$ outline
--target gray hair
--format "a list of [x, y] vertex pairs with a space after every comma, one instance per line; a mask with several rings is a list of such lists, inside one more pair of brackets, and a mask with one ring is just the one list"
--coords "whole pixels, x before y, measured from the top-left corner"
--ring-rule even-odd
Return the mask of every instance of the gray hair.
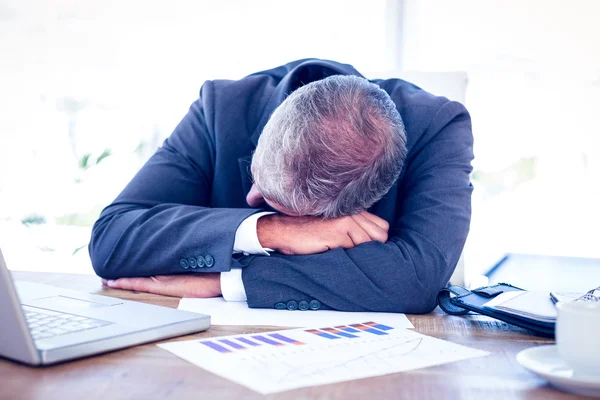
[[252, 173], [255, 184], [264, 197], [301, 215], [321, 216], [325, 218], [334, 218], [353, 214], [369, 208], [387, 192], [398, 177], [406, 155], [406, 137], [401, 117], [389, 95], [376, 85], [361, 77], [336, 75], [302, 86], [287, 97], [283, 103], [274, 111], [262, 132], [252, 162]]

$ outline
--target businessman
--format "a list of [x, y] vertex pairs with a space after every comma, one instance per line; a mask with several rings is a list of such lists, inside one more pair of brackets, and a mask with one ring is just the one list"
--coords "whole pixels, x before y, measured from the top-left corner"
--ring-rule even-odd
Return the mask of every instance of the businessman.
[[338, 310], [425, 313], [435, 308], [437, 292], [448, 282], [462, 251], [470, 223], [472, 189], [470, 182], [473, 140], [469, 115], [463, 105], [428, 93], [401, 79], [367, 80], [350, 65], [308, 58], [235, 81], [208, 81], [180, 124], [94, 225], [89, 249], [94, 269], [109, 287], [185, 297], [223, 297], [229, 301], [247, 301], [249, 307], [301, 310], [333, 309]]

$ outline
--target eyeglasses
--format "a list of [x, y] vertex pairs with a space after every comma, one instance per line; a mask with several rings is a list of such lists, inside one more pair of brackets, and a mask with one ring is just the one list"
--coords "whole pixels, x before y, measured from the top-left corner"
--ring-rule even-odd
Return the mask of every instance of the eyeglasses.
[[594, 294], [596, 291], [600, 291], [600, 286], [598, 287], [587, 292], [587, 293], [580, 297], [575, 300], [576, 301], [587, 301], [600, 302], [600, 298], [598, 297]]

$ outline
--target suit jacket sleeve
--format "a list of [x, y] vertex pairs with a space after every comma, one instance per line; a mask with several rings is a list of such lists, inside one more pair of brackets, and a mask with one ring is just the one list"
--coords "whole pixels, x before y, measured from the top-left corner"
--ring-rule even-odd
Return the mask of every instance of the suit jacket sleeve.
[[168, 274], [230, 271], [232, 261], [232, 251], [236, 229], [245, 218], [257, 211], [253, 209], [209, 208], [215, 152], [215, 142], [207, 127], [210, 122], [205, 114], [213, 97], [211, 81], [203, 86], [199, 99], [193, 103], [188, 113], [163, 145], [148, 161], [112, 204], [105, 208], [93, 228], [89, 251], [94, 269], [99, 276], [110, 279], [122, 277]]
[[435, 113], [427, 130], [419, 140], [424, 143], [408, 161], [400, 193], [399, 218], [391, 224], [390, 237], [388, 243], [368, 242], [347, 250], [340, 248], [319, 254], [303, 256], [290, 256], [274, 254], [269, 257], [256, 256], [244, 259], [243, 280], [250, 307], [272, 308], [278, 302], [296, 301], [317, 299], [327, 308], [349, 311], [367, 311], [425, 313], [436, 307], [436, 295], [441, 288], [446, 285], [458, 261], [466, 239], [470, 224], [472, 187], [469, 178], [473, 156], [472, 147], [473, 143], [470, 118], [465, 108], [457, 102], [446, 102]]

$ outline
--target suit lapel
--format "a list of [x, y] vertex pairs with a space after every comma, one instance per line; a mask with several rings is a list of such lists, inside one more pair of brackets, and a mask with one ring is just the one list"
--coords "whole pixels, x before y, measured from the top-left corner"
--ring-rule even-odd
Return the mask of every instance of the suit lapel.
[[251, 154], [240, 158], [239, 157], [238, 161], [241, 177], [243, 192], [244, 190], [244, 196], [248, 194], [252, 185], [252, 178], [250, 170], [252, 156]]

